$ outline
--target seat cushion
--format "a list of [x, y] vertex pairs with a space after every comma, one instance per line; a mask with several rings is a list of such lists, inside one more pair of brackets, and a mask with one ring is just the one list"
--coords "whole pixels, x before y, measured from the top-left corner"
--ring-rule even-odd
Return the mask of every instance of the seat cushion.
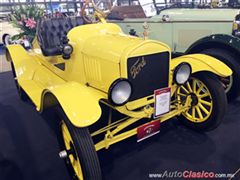
[[67, 36], [67, 33], [73, 28], [77, 26], [82, 25], [84, 24], [83, 19], [80, 17], [65, 17], [63, 18], [57, 18], [43, 19], [38, 22], [37, 32], [37, 36], [39, 44], [41, 48], [43, 55], [48, 56], [60, 55], [61, 53], [61, 47], [60, 49], [62, 39]]

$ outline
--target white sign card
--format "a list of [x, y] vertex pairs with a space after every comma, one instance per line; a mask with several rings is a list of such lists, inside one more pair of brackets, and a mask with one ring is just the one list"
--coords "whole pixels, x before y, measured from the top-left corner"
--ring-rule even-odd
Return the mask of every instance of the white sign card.
[[163, 114], [164, 114], [170, 111], [171, 94], [171, 88], [168, 87], [166, 88], [159, 89], [154, 91], [155, 101], [155, 113], [154, 117], [156, 118]]
[[141, 5], [146, 16], [147, 17], [151, 17], [157, 14], [157, 11], [155, 6], [153, 2], [153, 0], [139, 0], [140, 5]]

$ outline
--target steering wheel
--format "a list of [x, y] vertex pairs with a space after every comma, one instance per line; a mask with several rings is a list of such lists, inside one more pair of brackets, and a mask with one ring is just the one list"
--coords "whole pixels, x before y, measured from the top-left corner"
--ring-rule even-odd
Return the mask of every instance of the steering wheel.
[[107, 17], [107, 15], [109, 15], [113, 8], [113, 3], [112, 5], [111, 0], [86, 0], [86, 1], [81, 10], [81, 15], [83, 18], [85, 22], [90, 23], [97, 23], [103, 18]]

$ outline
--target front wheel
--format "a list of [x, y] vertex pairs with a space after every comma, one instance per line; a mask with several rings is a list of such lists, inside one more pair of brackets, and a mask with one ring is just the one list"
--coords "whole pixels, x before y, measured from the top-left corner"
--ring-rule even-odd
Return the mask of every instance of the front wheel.
[[227, 106], [227, 100], [225, 92], [223, 87], [220, 82], [216, 76], [210, 73], [205, 72], [201, 72], [196, 74], [192, 76], [186, 84], [179, 87], [177, 91], [177, 99], [181, 102], [185, 101], [188, 95], [192, 99], [191, 106], [188, 110], [182, 113], [179, 117], [180, 121], [187, 126], [195, 130], [204, 131], [208, 131], [214, 129], [219, 125], [223, 118], [225, 114]]
[[90, 134], [87, 128], [80, 128], [76, 127], [67, 119], [65, 114], [61, 113], [60, 128], [59, 143], [61, 150], [59, 156], [64, 159], [70, 174], [73, 179], [84, 180], [100, 180], [102, 179], [100, 166], [97, 154]]

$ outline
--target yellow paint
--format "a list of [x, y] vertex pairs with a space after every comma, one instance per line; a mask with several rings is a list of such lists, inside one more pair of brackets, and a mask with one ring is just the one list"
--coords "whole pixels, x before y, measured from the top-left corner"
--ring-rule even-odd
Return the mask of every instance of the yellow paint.
[[[127, 69], [127, 62], [128, 58], [158, 53], [168, 52], [170, 54], [171, 50], [168, 46], [160, 42], [151, 40], [146, 40], [124, 34], [119, 26], [105, 22], [103, 13], [96, 13], [102, 23], [96, 24], [83, 25], [72, 29], [68, 34], [69, 42], [74, 48], [73, 52], [69, 60], [65, 60], [60, 56], [55, 56], [47, 57], [43, 56], [36, 37], [33, 42], [33, 50], [27, 51], [20, 45], [11, 45], [7, 47], [7, 59], [13, 62], [16, 72], [18, 82], [23, 89], [28, 95], [35, 105], [37, 110], [41, 112], [47, 107], [60, 104], [67, 117], [75, 127], [86, 127], [91, 125], [98, 121], [101, 115], [101, 111], [100, 102], [125, 115], [125, 118], [112, 122], [111, 110], [109, 114], [108, 124], [104, 127], [95, 131], [91, 135], [92, 137], [104, 133], [104, 138], [95, 144], [96, 150], [107, 148], [111, 145], [137, 134], [137, 126], [127, 131], [126, 128], [144, 118], [146, 123], [151, 122], [154, 109], [152, 105], [154, 101], [153, 95], [130, 102], [123, 106], [115, 107], [108, 102], [108, 92], [109, 88], [114, 81], [119, 78], [128, 78]], [[208, 71], [214, 73], [219, 76], [226, 77], [231, 75], [232, 71], [222, 62], [210, 56], [197, 54], [179, 57], [171, 60], [171, 55], [169, 56], [170, 64], [168, 85], [171, 89], [172, 101], [170, 105], [170, 112], [166, 113], [154, 121], [164, 122], [176, 116], [182, 115], [191, 121], [197, 123], [206, 121], [211, 115], [214, 104], [213, 104], [209, 90], [205, 85], [196, 79], [192, 81], [192, 85], [188, 83], [184, 86], [179, 86], [173, 82], [173, 73], [175, 68], [182, 62], [187, 62], [191, 65], [193, 73], [204, 71]], [[61, 129], [66, 149], [74, 148], [74, 142], [65, 123], [62, 120]], [[80, 160], [70, 155], [69, 158], [75, 172], [79, 179], [83, 179], [83, 174]], [[196, 94], [198, 101], [197, 105], [193, 105], [190, 93]], [[64, 70], [58, 68], [58, 64], [65, 65]], [[209, 101], [204, 100], [205, 97], [209, 97]], [[181, 100], [181, 96], [184, 96], [184, 100]]]
[[229, 67], [219, 60], [213, 57], [207, 55], [201, 54], [190, 54], [192, 55], [187, 55], [172, 59], [171, 64], [171, 68], [172, 70], [179, 64], [183, 62], [187, 62], [191, 65], [192, 69], [192, 73], [195, 73], [201, 71], [209, 71], [213, 73], [222, 77], [227, 77], [231, 75], [232, 74], [232, 70]]
[[[111, 145], [128, 138], [137, 134], [137, 128], [133, 128], [133, 129], [117, 134], [125, 128], [131, 125], [141, 119], [142, 118], [127, 118], [129, 119], [124, 119], [124, 121], [120, 121], [120, 122], [115, 124], [113, 123], [114, 130], [111, 131], [109, 130], [113, 128], [109, 125], [106, 129], [106, 127], [97, 131], [90, 135], [94, 136], [96, 134], [104, 132], [108, 132], [105, 134], [105, 138], [96, 144], [95, 143], [95, 147], [97, 151], [102, 149], [105, 148], [107, 149]], [[189, 95], [186, 100], [185, 104], [178, 104], [178, 107], [173, 109], [173, 110], [168, 113], [161, 116], [161, 117], [157, 119], [155, 120], [159, 120], [161, 123], [170, 119], [180, 114], [185, 111], [189, 108], [191, 103], [191, 99]], [[147, 123], [151, 120], [149, 118], [146, 123]]]
[[[101, 115], [101, 109], [99, 105], [100, 100], [109, 106], [111, 106], [107, 101], [108, 89], [113, 82], [120, 77], [127, 78], [127, 58], [132, 57], [164, 52], [171, 52], [168, 46], [160, 42], [151, 40], [144, 40], [140, 38], [123, 34], [119, 26], [109, 23], [99, 23], [80, 26], [74, 28], [68, 33], [69, 43], [73, 46], [74, 50], [69, 60], [65, 60], [60, 56], [56, 56], [46, 57], [41, 54], [41, 50], [35, 39], [33, 46], [33, 50], [29, 51], [25, 51], [20, 45], [12, 45], [8, 46], [8, 51], [10, 55], [9, 59], [13, 61], [17, 74], [17, 78], [20, 85], [26, 92], [36, 106], [37, 110], [42, 111], [44, 107], [44, 103], [49, 96], [53, 97], [59, 102], [70, 121], [77, 127], [83, 127], [88, 126], [96, 122]], [[183, 56], [170, 61], [170, 65], [171, 69], [169, 79], [169, 86], [171, 86], [173, 96], [178, 86], [172, 83], [172, 78], [173, 70], [180, 62], [187, 62], [191, 64], [193, 72], [204, 71], [210, 71], [218, 75], [225, 77], [231, 75], [231, 70], [221, 62], [216, 59], [206, 55], [195, 54], [197, 55], [191, 55]], [[146, 117], [151, 117], [154, 111], [153, 107], [147, 108], [145, 106], [154, 102], [153, 99], [147, 101], [147, 97], [140, 99], [120, 107], [111, 107], [130, 117], [140, 119]], [[61, 63], [66, 65], [64, 71], [55, 66]], [[140, 107], [144, 107], [137, 111], [133, 111]], [[179, 108], [177, 111], [182, 112]]]
[[61, 85], [52, 86], [49, 90], [45, 90], [43, 94], [43, 98], [46, 93], [52, 93], [57, 98], [63, 109], [69, 119], [75, 126], [82, 127], [88, 126], [94, 123], [98, 120], [101, 115], [101, 109], [99, 105], [99, 100], [102, 98], [106, 98], [95, 90], [75, 82], [68, 82]]

